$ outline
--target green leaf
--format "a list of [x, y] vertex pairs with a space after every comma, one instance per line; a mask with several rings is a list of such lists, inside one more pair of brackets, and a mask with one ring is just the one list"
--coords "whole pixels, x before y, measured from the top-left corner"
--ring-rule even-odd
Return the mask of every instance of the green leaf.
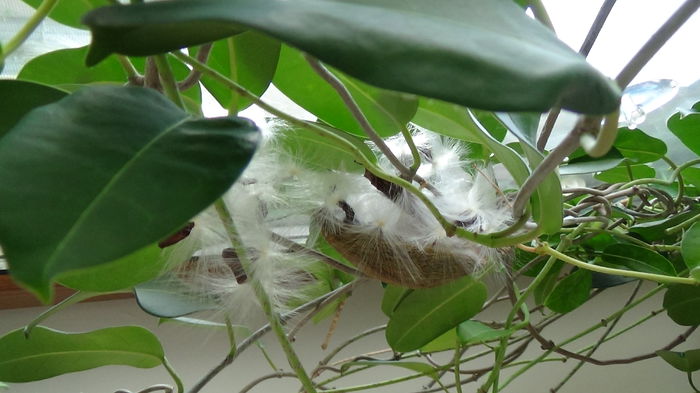
[[471, 119], [466, 115], [466, 109], [460, 106], [433, 99], [424, 98], [420, 98], [417, 112], [411, 122], [437, 133], [454, 138], [471, 142], [483, 143], [482, 139], [477, 134], [481, 132]]
[[643, 247], [629, 244], [615, 244], [605, 248], [601, 257], [604, 262], [625, 267], [634, 271], [663, 275], [676, 276], [676, 272], [671, 262], [660, 254], [656, 252]]
[[161, 255], [162, 251], [157, 245], [150, 245], [115, 261], [87, 268], [71, 271], [60, 275], [58, 282], [65, 286], [78, 290], [92, 292], [112, 292], [131, 288], [140, 283], [151, 280], [164, 272], [168, 259]]
[[[558, 175], [552, 171], [538, 186], [534, 197], [532, 214], [534, 219], [539, 225], [542, 233], [549, 234], [559, 233], [563, 220], [562, 205], [562, 190]], [[534, 170], [545, 158], [536, 147], [536, 137], [539, 120], [539, 114], [512, 114], [501, 113], [496, 115], [497, 119], [512, 133], [520, 140], [523, 151], [528, 160], [530, 168]]]
[[665, 232], [666, 229], [679, 224], [688, 219], [700, 213], [700, 206], [692, 206], [689, 211], [660, 220], [646, 222], [634, 225], [629, 230], [630, 232], [640, 236], [649, 243], [659, 241], [669, 236]]
[[551, 31], [525, 14], [523, 10], [510, 0], [445, 0], [440, 2], [375, 0], [335, 1], [313, 0], [211, 0], [194, 2], [181, 0], [107, 7], [89, 13], [84, 20], [94, 33], [87, 64], [95, 64], [112, 52], [140, 56], [161, 53], [230, 36], [248, 28], [259, 30], [307, 53], [351, 76], [378, 87], [440, 99], [470, 107], [503, 111], [545, 111], [558, 103], [563, 107], [577, 112], [603, 114], [611, 112], [619, 106], [620, 92], [615, 84], [588, 64], [584, 58], [557, 39]]
[[[81, 21], [81, 19], [87, 12], [99, 7], [113, 4], [108, 0], [83, 0], [77, 1], [63, 0], [59, 0], [49, 14], [50, 18], [60, 23], [76, 28], [85, 29], [86, 27]], [[43, 2], [43, 0], [21, 0], [34, 8], [39, 7]]]
[[684, 113], [679, 112], [675, 114], [668, 119], [667, 125], [671, 132], [677, 136], [683, 143], [686, 146], [697, 155], [700, 155], [700, 133], [697, 132], [700, 128], [700, 102], [693, 104], [691, 111]]
[[209, 205], [230, 187], [250, 160], [259, 138], [259, 130], [246, 119], [229, 118], [193, 120], [163, 96], [150, 89], [104, 86], [82, 89], [62, 100], [33, 111], [0, 140], [0, 235], [0, 241], [15, 278], [47, 301], [50, 297], [50, 283], [57, 274], [114, 261], [167, 236], [179, 229], [192, 217]]
[[[69, 91], [74, 91], [88, 84], [103, 84], [112, 82], [116, 84], [122, 85], [128, 81], [127, 75], [119, 61], [113, 55], [94, 67], [88, 67], [83, 63], [88, 51], [88, 46], [77, 48], [56, 50], [31, 59], [21, 70], [17, 78], [51, 85]], [[178, 60], [168, 59], [175, 77], [180, 80], [184, 79], [191, 71]], [[191, 99], [201, 104], [201, 92], [198, 84], [182, 93], [183, 96]], [[129, 59], [138, 71], [143, 73], [145, 68], [145, 59], [139, 58]]]
[[[628, 182], [632, 180], [644, 178], [654, 178], [656, 175], [656, 171], [651, 167], [641, 164], [643, 165], [632, 165], [628, 167], [625, 165], [618, 166], [618, 167], [601, 172], [595, 175], [595, 179], [608, 183], [614, 184], [612, 183]], [[631, 176], [629, 175], [631, 170]]]
[[[259, 96], [268, 88], [276, 69], [280, 50], [280, 45], [279, 41], [252, 31], [248, 31], [237, 35], [228, 39], [215, 42], [211, 50], [207, 64], [222, 74], [244, 86], [250, 91]], [[201, 80], [205, 87], [216, 99], [222, 107], [227, 108], [235, 107], [239, 110], [243, 110], [251, 104], [250, 100], [239, 95], [235, 92], [213, 79], [207, 75], [203, 75]]]
[[583, 304], [588, 300], [589, 295], [592, 285], [592, 276], [590, 271], [583, 269], [578, 269], [561, 280], [555, 285], [552, 291], [547, 297], [544, 303], [551, 310], [562, 314], [567, 313], [577, 308]]
[[682, 326], [694, 326], [700, 324], [700, 286], [682, 285], [676, 285], [669, 287], [664, 296], [663, 305], [669, 316], [673, 321]]
[[692, 270], [700, 266], [700, 223], [694, 223], [683, 235], [681, 245], [681, 254], [688, 269]]
[[439, 375], [436, 369], [432, 366], [425, 363], [405, 361], [383, 361], [379, 360], [375, 361], [364, 360], [362, 361], [356, 361], [345, 363], [341, 366], [341, 373], [345, 373], [351, 366], [382, 366], [386, 365], [408, 369], [425, 375], [431, 377], [434, 381], [439, 381]]
[[691, 184], [697, 186], [695, 187], [700, 187], [700, 168], [690, 167], [681, 170], [681, 174], [686, 185]]
[[9, 382], [30, 382], [107, 365], [125, 365], [141, 368], [151, 368], [161, 365], [164, 359], [163, 349], [157, 338], [149, 331], [140, 327], [128, 326], [102, 329], [84, 333], [67, 333], [42, 327], [35, 327], [30, 338], [25, 338], [22, 328], [15, 330], [0, 338], [0, 379]]
[[[342, 130], [361, 136], [366, 136], [366, 134], [346, 106], [334, 88], [316, 73], [304, 58], [301, 52], [284, 45], [281, 50], [279, 62], [273, 81], [274, 85], [288, 97], [296, 103], [326, 123]], [[414, 96], [388, 91], [371, 86], [331, 69], [330, 70], [346, 87], [370, 123], [378, 134], [385, 137], [398, 133], [415, 114], [418, 106], [418, 100]]]
[[660, 159], [666, 154], [667, 150], [666, 144], [662, 140], [652, 137], [637, 129], [632, 131], [628, 128], [620, 128], [618, 132], [616, 139], [613, 146], [626, 158], [630, 159], [633, 163], [641, 163], [652, 162]]
[[59, 100], [67, 96], [66, 92], [41, 84], [15, 80], [0, 80], [0, 102], [2, 102], [2, 114], [0, 117], [0, 139], [11, 129], [15, 126], [20, 119], [33, 109]]
[[624, 161], [624, 158], [620, 152], [613, 147], [603, 156], [598, 158], [594, 158], [584, 153], [581, 148], [572, 154], [570, 159], [567, 164], [559, 167], [559, 171], [560, 175], [573, 175], [599, 172], [608, 170], [616, 167]]
[[462, 344], [469, 345], [496, 340], [511, 334], [512, 330], [496, 330], [477, 321], [466, 321], [457, 326], [457, 334]]
[[201, 311], [216, 309], [219, 305], [215, 299], [206, 298], [201, 294], [193, 293], [193, 289], [182, 283], [174, 274], [167, 274], [153, 280], [137, 285], [134, 289], [135, 294], [138, 305], [146, 312], [157, 317], [168, 318], [175, 318], [180, 317]]
[[438, 287], [425, 289], [417, 289], [407, 295], [394, 311], [389, 321], [386, 332], [387, 341], [394, 350], [400, 352], [406, 352], [418, 349], [463, 321], [470, 318], [480, 311], [488, 293], [484, 284], [471, 277], [467, 276], [460, 279]]
[[[0, 390], [8, 390], [10, 386], [4, 383], [0, 382]], [[2, 70], [2, 65], [0, 62], [0, 73]], [[1, 50], [0, 52], [1, 54]]]
[[676, 369], [686, 372], [692, 372], [700, 370], [700, 349], [695, 349], [682, 352], [676, 352], [665, 350], [656, 351], [655, 353]]
[[[343, 145], [334, 143], [331, 139], [321, 137], [309, 130], [280, 121], [275, 123], [276, 132], [276, 140], [280, 147], [285, 151], [295, 160], [313, 169], [320, 170], [338, 170], [348, 172], [364, 172], [364, 167], [357, 162], [353, 153]], [[377, 162], [376, 156], [368, 146], [359, 138], [334, 128], [318, 123], [312, 123], [349, 142], [371, 162]]]
[[533, 149], [537, 151], [537, 134], [540, 118], [540, 113], [496, 113], [495, 116], [512, 134], [516, 136], [519, 141], [524, 143]]
[[534, 293], [534, 297], [536, 305], [540, 305], [544, 304], [547, 298], [550, 294], [554, 288], [558, 281], [559, 275], [564, 266], [564, 262], [557, 260], [550, 270], [546, 274], [540, 284], [535, 288]]
[[420, 348], [421, 353], [426, 353], [439, 352], [454, 349], [457, 347], [458, 343], [457, 329], [453, 328], [444, 333], [431, 341], [427, 344]]
[[390, 284], [388, 283], [384, 291], [384, 295], [382, 299], [381, 308], [382, 312], [388, 317], [390, 317], [403, 299], [414, 290]]

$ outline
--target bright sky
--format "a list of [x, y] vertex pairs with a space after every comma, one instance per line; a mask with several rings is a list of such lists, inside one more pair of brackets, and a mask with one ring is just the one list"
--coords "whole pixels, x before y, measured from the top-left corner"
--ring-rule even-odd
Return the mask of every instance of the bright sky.
[[[606, 75], [614, 77], [647, 40], [685, 0], [618, 0], [615, 5], [589, 56], [589, 61]], [[696, 54], [700, 35], [700, 11], [694, 14], [657, 54], [640, 73], [633, 83], [657, 79], [674, 79], [683, 87], [700, 79], [700, 56]], [[559, 38], [577, 50], [583, 41], [603, 1], [599, 0], [544, 0], [545, 5], [555, 26]]]

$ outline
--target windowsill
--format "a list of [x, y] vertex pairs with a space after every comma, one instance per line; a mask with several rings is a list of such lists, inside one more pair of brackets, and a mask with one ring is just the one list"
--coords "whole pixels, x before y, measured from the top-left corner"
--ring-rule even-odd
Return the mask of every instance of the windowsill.
[[[11, 309], [31, 307], [44, 306], [34, 295], [18, 286], [12, 281], [9, 275], [6, 271], [0, 271], [0, 309]], [[77, 291], [58, 285], [55, 286], [54, 304], [60, 302]], [[129, 298], [133, 296], [131, 293], [119, 293], [117, 294], [110, 294], [98, 296], [85, 301], [98, 301]]]

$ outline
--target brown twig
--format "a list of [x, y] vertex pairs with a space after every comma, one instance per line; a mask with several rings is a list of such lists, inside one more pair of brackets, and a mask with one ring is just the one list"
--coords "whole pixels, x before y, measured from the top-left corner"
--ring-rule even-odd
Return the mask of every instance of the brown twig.
[[387, 158], [398, 171], [405, 180], [415, 180], [422, 187], [427, 189], [435, 195], [440, 195], [440, 192], [424, 179], [414, 173], [399, 160], [374, 129], [350, 93], [341, 81], [320, 63], [317, 59], [305, 54], [305, 58], [315, 72], [334, 88], [347, 108], [368, 137]]
[[[200, 81], [202, 74], [200, 70], [192, 69], [186, 78], [182, 81], [178, 83], [178, 90], [183, 91], [188, 89], [192, 87]], [[214, 43], [206, 43], [208, 44], [201, 45], [196, 57], [197, 60], [203, 63], [206, 63], [211, 52], [212, 47]]]

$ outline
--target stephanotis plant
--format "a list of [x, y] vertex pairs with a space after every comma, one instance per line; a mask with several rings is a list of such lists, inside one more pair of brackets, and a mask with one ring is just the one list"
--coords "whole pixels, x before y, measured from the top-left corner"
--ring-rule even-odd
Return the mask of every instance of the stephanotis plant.
[[[627, 364], [659, 356], [686, 374], [693, 390], [692, 372], [700, 369], [700, 349], [673, 352], [700, 324], [699, 158], [675, 163], [673, 145], [618, 124], [622, 91], [669, 37], [700, 7], [698, 0], [686, 0], [613, 80], [599, 73], [584, 60], [616, 1], [605, 0], [578, 54], [557, 39], [542, 2], [499, 0], [390, 1], [386, 0], [222, 0], [145, 2], [26, 0], [37, 12], [2, 49], [0, 62], [11, 55], [45, 17], [92, 32], [90, 47], [52, 51], [28, 61], [15, 80], [0, 80], [0, 241], [12, 279], [48, 304], [54, 282], [78, 290], [72, 297], [48, 309], [25, 327], [0, 337], [0, 382], [23, 383], [112, 364], [146, 368], [165, 366], [175, 384], [144, 387], [143, 392], [198, 392], [268, 331], [275, 334], [288, 360], [289, 373], [275, 372], [252, 382], [244, 391], [272, 376], [293, 376], [307, 393], [360, 391], [422, 377], [429, 381], [423, 391], [460, 391], [471, 382], [479, 392], [500, 392], [536, 364], [571, 359], [577, 363], [552, 391], [557, 391], [584, 365]], [[51, 315], [76, 302], [99, 294], [133, 291], [140, 307], [158, 318], [226, 329], [231, 345], [219, 365], [198, 381], [182, 381], [166, 358], [156, 335], [141, 327], [124, 326], [77, 333], [43, 327]], [[381, 307], [389, 323], [348, 339], [310, 370], [305, 368], [289, 339], [310, 320], [338, 315], [356, 283], [376, 279], [385, 285]], [[663, 348], [648, 348], [627, 358], [599, 359], [596, 349], [657, 315], [666, 315], [687, 330]], [[607, 288], [622, 285], [630, 287], [629, 296], [613, 314], [601, 317], [559, 342], [549, 340], [545, 328]], [[387, 359], [360, 356], [327, 368], [334, 356], [361, 336], [382, 331], [394, 353]], [[700, 151], [698, 106], [671, 115], [667, 126], [696, 156]], [[369, 368], [394, 366], [413, 370], [409, 377], [338, 388], [343, 378]], [[259, 98], [271, 84], [318, 119], [314, 122], [296, 118]], [[663, 309], [627, 326], [617, 326], [622, 316], [659, 292], [664, 294]], [[576, 112], [580, 119], [552, 150], [545, 148], [560, 110]], [[230, 115], [218, 118], [202, 117], [201, 90], [206, 89]], [[497, 302], [511, 302], [510, 311], [496, 322], [479, 322], [479, 313]], [[257, 124], [236, 115], [253, 104], [270, 114], [266, 122]], [[587, 184], [563, 189], [560, 174], [589, 174]], [[589, 334], [599, 334], [595, 345], [580, 349], [573, 343]], [[494, 358], [490, 368], [472, 369], [472, 361], [485, 355]], [[520, 357], [531, 344], [541, 346], [540, 356], [526, 361]], [[436, 364], [430, 356], [441, 351], [453, 354], [446, 364]], [[500, 288], [488, 290], [483, 279], [497, 275]], [[256, 313], [268, 319], [262, 326], [251, 323]], [[478, 355], [465, 354], [472, 346], [483, 349]], [[516, 142], [502, 142], [508, 132]]]

